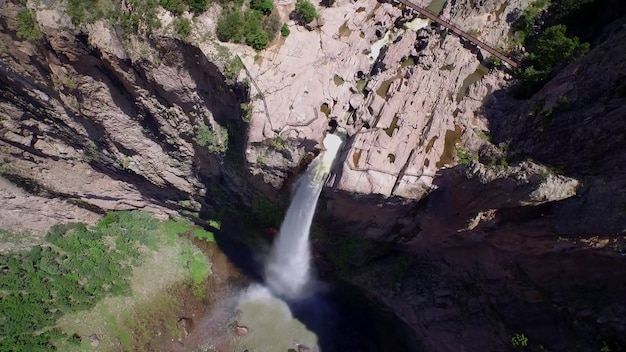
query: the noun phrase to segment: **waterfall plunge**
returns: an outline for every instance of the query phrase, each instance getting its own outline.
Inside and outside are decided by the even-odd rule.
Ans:
[[[323,144],[326,150],[313,160],[305,172],[296,183],[296,190],[279,231],[278,237],[272,249],[270,257],[265,269],[265,276],[266,282],[270,289],[277,294],[289,298],[301,298],[307,295],[311,281],[310,272],[310,254],[309,237],[310,227],[314,214],[319,195],[328,176],[332,165],[343,141],[339,136],[330,133],[323,139]]]

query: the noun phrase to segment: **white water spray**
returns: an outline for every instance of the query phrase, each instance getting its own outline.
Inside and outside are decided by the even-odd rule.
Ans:
[[[271,290],[279,295],[291,298],[300,298],[306,295],[311,288],[310,259],[309,233],[317,202],[322,189],[338,151],[343,141],[338,135],[328,133],[323,142],[325,149],[319,156],[314,159],[305,172],[296,183],[296,190],[280,229],[278,237],[274,245],[265,270],[265,280]]]

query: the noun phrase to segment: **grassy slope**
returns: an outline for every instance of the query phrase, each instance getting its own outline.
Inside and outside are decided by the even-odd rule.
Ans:
[[[53,228],[46,237],[47,243],[24,252],[10,253],[0,258],[0,268],[4,269],[3,283],[0,289],[0,327],[4,333],[0,337],[0,350],[49,350],[55,347],[62,351],[81,350],[143,350],[149,342],[152,333],[158,329],[173,336],[178,335],[175,312],[181,308],[176,296],[182,292],[191,289],[198,295],[203,295],[205,280],[212,270],[204,254],[186,238],[176,236],[182,233],[193,233],[207,241],[213,239],[212,234],[181,221],[159,222],[150,215],[142,212],[112,212],[94,228],[88,228],[81,224],[66,225]],[[98,345],[90,338],[93,334],[97,335]]]

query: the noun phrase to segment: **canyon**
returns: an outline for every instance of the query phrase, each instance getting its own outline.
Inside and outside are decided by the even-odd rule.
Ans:
[[[530,99],[518,100],[512,92],[516,80],[514,71],[506,66],[490,67],[488,53],[430,23],[400,4],[374,0],[338,1],[330,8],[319,7],[319,19],[307,29],[289,19],[294,2],[276,1],[276,9],[292,33],[276,39],[260,53],[240,44],[222,43],[212,36],[220,9],[216,3],[194,19],[192,35],[183,41],[172,32],[172,15],[159,11],[162,27],[149,36],[124,35],[103,20],[75,27],[59,1],[28,2],[45,36],[39,41],[26,41],[16,36],[16,18],[23,5],[12,1],[0,0],[0,229],[30,232],[20,241],[2,241],[0,251],[11,251],[42,243],[45,231],[54,224],[79,221],[94,225],[107,211],[142,209],[164,219],[179,214],[219,214],[222,209],[255,207],[259,200],[286,207],[291,185],[321,147],[321,140],[335,121],[349,133],[321,196],[312,236],[314,258],[321,276],[350,283],[406,325],[415,351],[482,351],[515,350],[510,338],[522,334],[528,338],[530,350],[582,351],[623,348],[626,329],[626,177],[624,173],[626,130],[626,64],[624,14],[603,26],[589,53],[566,66]],[[496,48],[511,49],[511,24],[529,0],[455,0],[444,5],[440,16]],[[429,1],[420,0],[414,3],[427,8]]]

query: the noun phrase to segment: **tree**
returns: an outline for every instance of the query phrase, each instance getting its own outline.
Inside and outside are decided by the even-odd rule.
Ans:
[[[533,43],[532,41],[527,47],[530,54],[524,69],[520,71],[521,76],[523,80],[521,85],[517,89],[517,95],[522,98],[527,98],[543,86],[559,65],[564,65],[585,54],[589,49],[589,43],[580,43],[578,37],[568,37],[566,34],[566,26],[562,25],[558,25],[547,28]]]
[[[281,30],[281,34],[284,38],[285,37],[289,36],[290,32],[290,30],[287,24],[286,23],[282,25]]]
[[[254,10],[247,10],[244,15],[245,22],[244,29],[246,44],[247,44],[258,50],[264,49],[267,45],[269,41],[269,37],[267,32],[263,29],[262,24],[264,17],[262,13],[258,11]]]
[[[296,4],[295,9],[296,14],[302,19],[304,23],[309,23],[318,17],[317,12],[314,5],[310,1],[306,0],[297,0]]]
[[[589,43],[580,43],[578,37],[574,37],[570,38],[566,36],[566,26],[562,25],[557,25],[548,28],[544,33],[542,33],[534,44],[530,46],[530,61],[537,70],[546,70],[550,71],[556,67],[559,63],[566,63],[586,53],[589,49]]]
[[[260,11],[266,15],[272,12],[274,6],[273,1],[274,0],[251,0],[250,7],[252,9]]]
[[[224,41],[240,42],[243,40],[244,28],[244,20],[243,15],[240,10],[235,9],[231,11],[225,11],[222,15],[218,21],[216,29],[216,34],[219,40]]]

